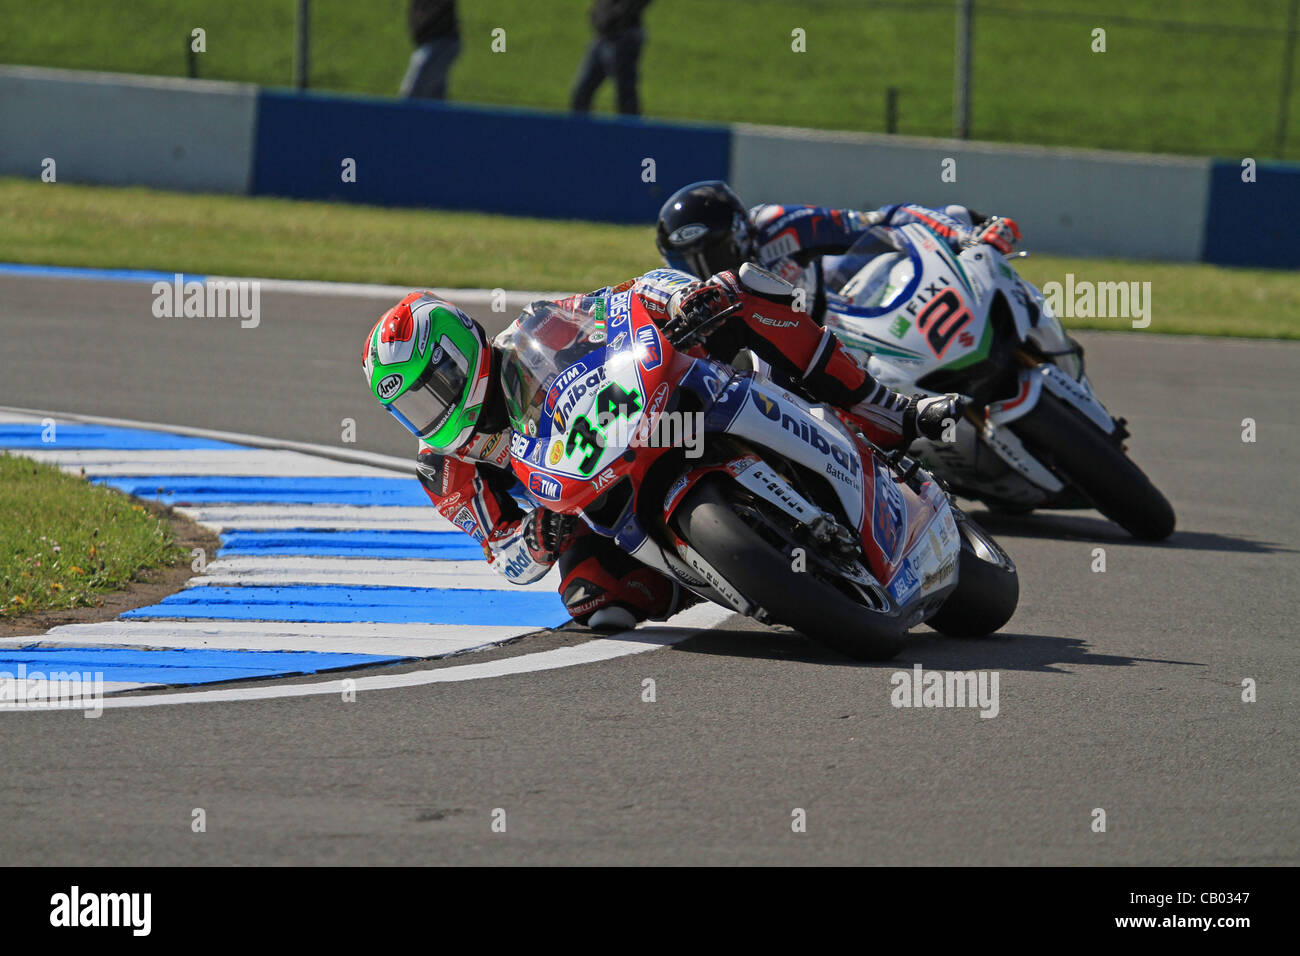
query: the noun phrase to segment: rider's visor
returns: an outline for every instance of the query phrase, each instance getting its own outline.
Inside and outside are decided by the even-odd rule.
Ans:
[[[426,439],[435,434],[446,422],[465,396],[467,384],[467,359],[445,336],[434,351],[433,359],[414,383],[390,403],[389,409],[409,430],[422,439]]]

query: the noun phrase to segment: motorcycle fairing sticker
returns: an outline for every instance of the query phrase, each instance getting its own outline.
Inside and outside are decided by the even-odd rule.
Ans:
[[[905,604],[910,597],[920,587],[920,579],[913,567],[913,559],[909,556],[901,565],[889,585],[888,590],[890,594],[899,605]]]
[[[563,395],[575,381],[603,366],[606,350],[602,347],[570,365],[557,375],[548,390],[542,411],[546,415],[552,415],[560,405]]]
[[[888,563],[893,563],[901,542],[904,515],[905,509],[903,497],[889,472],[876,465],[874,486],[872,528],[873,538]]]
[[[538,440],[525,435],[517,431],[511,431],[510,450],[511,457],[523,462],[536,463],[534,456],[536,450],[535,446],[539,444]]]
[[[915,328],[924,335],[926,343],[937,359],[942,359],[944,354],[955,338],[974,318],[961,295],[953,285],[938,285],[947,281],[945,277],[939,277],[936,281],[928,284],[906,308],[909,313],[915,315]],[[961,341],[965,349],[975,345],[973,336],[968,336]],[[918,306],[918,311],[913,312],[913,306]]]
[[[618,529],[614,538],[616,545],[623,550],[629,553],[635,552],[647,539],[647,535],[637,519],[634,512],[629,511],[627,519],[622,526]]]
[[[639,346],[637,351],[641,366],[647,371],[651,371],[659,367],[663,360],[663,351],[657,330],[651,323],[638,328],[635,338]]]
[[[756,386],[747,389],[750,401],[740,405],[744,418],[736,416],[731,427],[743,434],[764,436],[757,440],[779,452],[803,461],[828,478],[840,491],[841,501],[853,526],[860,527],[865,506],[864,469],[861,453],[841,432],[809,412],[806,405],[784,392],[779,392],[780,400],[764,387]],[[809,462],[805,450],[810,450],[820,457],[820,465]]]
[[[706,359],[695,359],[680,380],[678,386],[694,393],[706,407],[717,401],[722,394],[733,374],[732,370]]]
[[[530,476],[528,486],[530,493],[541,499],[552,501],[558,501],[562,494],[562,489],[559,481],[539,471],[534,471]]]
[[[612,339],[620,331],[627,331],[629,327],[631,290],[627,290],[610,297],[608,301],[607,335]]]
[[[747,376],[738,376],[730,381],[714,404],[708,408],[705,417],[705,429],[709,432],[727,432],[745,405],[746,398],[750,393],[752,379]]]
[[[552,420],[555,426],[545,466],[556,474],[574,478],[588,479],[623,453],[626,447],[639,432],[647,402],[634,366],[615,360],[570,383],[567,391],[561,394]],[[666,382],[649,398],[652,406],[657,402],[656,412],[662,410],[669,388]]]

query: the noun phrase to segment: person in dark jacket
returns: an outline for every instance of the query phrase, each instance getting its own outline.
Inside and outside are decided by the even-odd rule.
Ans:
[[[412,53],[408,69],[402,82],[399,96],[413,98],[446,99],[447,79],[450,67],[461,51],[455,0],[412,0],[409,12],[409,25],[416,48]]]
[[[589,12],[595,36],[581,64],[573,90],[571,104],[574,112],[589,113],[595,92],[607,77],[614,77],[618,112],[625,115],[638,115],[640,111],[637,91],[638,63],[643,43],[641,15],[651,0],[595,0]]]

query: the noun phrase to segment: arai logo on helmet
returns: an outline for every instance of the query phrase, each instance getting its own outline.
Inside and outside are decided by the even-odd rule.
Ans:
[[[401,375],[397,373],[393,373],[384,377],[379,383],[377,387],[377,393],[380,398],[385,400],[393,397],[400,390],[403,380]]]
[[[690,243],[708,232],[708,227],[699,223],[692,223],[680,227],[668,236],[669,242],[674,245],[684,245]]]

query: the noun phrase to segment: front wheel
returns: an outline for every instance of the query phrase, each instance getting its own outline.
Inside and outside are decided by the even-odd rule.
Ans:
[[[860,660],[889,660],[900,652],[906,635],[894,607],[891,614],[871,609],[850,596],[852,585],[827,579],[811,559],[804,571],[795,571],[791,555],[796,543],[782,538],[775,524],[741,517],[728,492],[729,487],[707,477],[696,484],[673,516],[682,537],[735,589],[768,612],[772,619],[788,626],[851,657]]]
[[[1013,423],[1012,428],[1068,482],[1077,487],[1102,513],[1139,539],[1156,541],[1168,537],[1175,528],[1175,514],[1169,502],[1137,465],[1132,462],[1114,440],[1055,396],[1044,390],[1036,407],[1029,413]]]
[[[961,540],[957,587],[937,613],[926,622],[933,628],[949,637],[977,637],[995,633],[1010,620],[1018,604],[1018,573],[1009,556],[987,532],[964,515],[959,515],[957,522]]]

